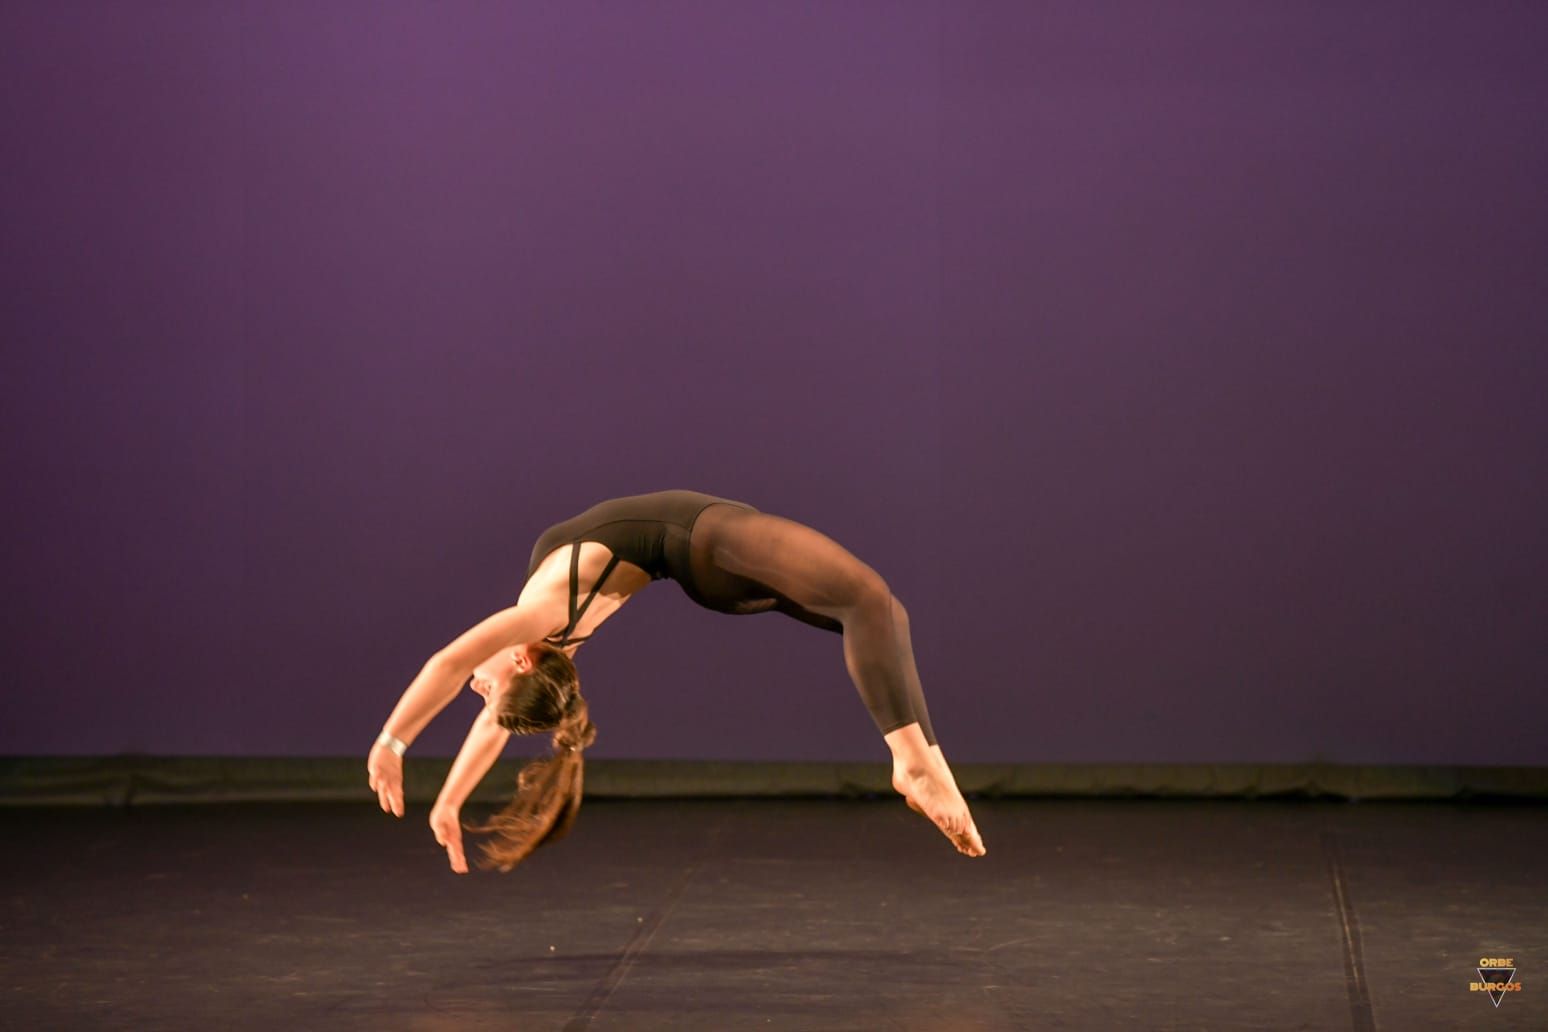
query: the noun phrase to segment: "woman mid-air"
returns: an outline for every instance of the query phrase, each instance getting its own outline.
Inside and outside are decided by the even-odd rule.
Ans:
[[[403,816],[402,751],[467,683],[485,699],[431,811],[429,822],[454,871],[465,874],[460,807],[494,762],[510,735],[553,731],[553,754],[522,767],[516,795],[505,809],[477,830],[494,833],[482,846],[491,865],[507,871],[536,848],[566,835],[581,804],[583,750],[596,736],[571,658],[578,648],[636,592],[654,579],[673,578],[698,605],[731,615],[776,611],[842,636],[846,667],[893,756],[892,784],[913,809],[930,818],[964,855],[984,856],[985,847],[934,736],[914,661],[906,611],[880,575],[837,543],[812,528],[734,501],[692,491],[672,490],[608,500],[546,530],[536,542],[518,604],[487,617],[429,659],[395,706],[368,758],[369,783],[385,811]]]

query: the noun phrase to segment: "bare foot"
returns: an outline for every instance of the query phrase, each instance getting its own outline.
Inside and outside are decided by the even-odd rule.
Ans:
[[[910,808],[930,819],[952,842],[958,851],[968,856],[983,856],[986,851],[965,801],[952,783],[933,770],[916,774],[895,766],[892,781],[893,787],[904,796]]]

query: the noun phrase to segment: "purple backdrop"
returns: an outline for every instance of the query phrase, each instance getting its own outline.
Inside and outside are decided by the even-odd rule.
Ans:
[[[425,656],[518,592],[531,542],[548,525],[610,495],[682,486],[740,498],[824,529],[880,570],[909,607],[933,716],[949,758],[970,761],[1548,763],[1548,416],[1548,205],[1548,6],[1538,3],[582,3],[24,3],[0,2],[3,292],[4,660],[0,753],[360,754]],[[702,611],[666,582],[641,595],[580,654],[603,756],[879,760],[885,751],[843,669],[839,639],[775,615],[735,619]],[[477,705],[466,693],[424,736],[416,754],[452,753]]]

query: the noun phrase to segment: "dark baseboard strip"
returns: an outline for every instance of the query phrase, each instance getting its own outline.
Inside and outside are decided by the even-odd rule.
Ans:
[[[1318,764],[952,764],[963,792],[975,797],[1104,797],[1406,799],[1548,799],[1548,767],[1361,766]],[[0,805],[136,805],[161,803],[351,801],[370,798],[363,758],[164,757],[123,755],[104,757],[0,757]],[[886,763],[796,763],[594,759],[586,763],[585,791],[588,798],[809,796],[844,797],[891,793],[890,768]],[[449,768],[450,758],[410,758],[405,769],[407,798],[416,803],[432,802]],[[491,803],[509,796],[520,760],[500,761],[472,798]]]

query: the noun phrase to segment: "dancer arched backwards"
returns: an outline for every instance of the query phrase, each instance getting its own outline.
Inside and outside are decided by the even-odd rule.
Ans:
[[[476,831],[493,833],[483,846],[489,865],[507,871],[537,848],[565,836],[579,811],[584,749],[596,736],[571,658],[579,647],[635,593],[654,579],[672,578],[702,607],[737,615],[775,610],[819,628],[841,634],[848,672],[893,756],[892,784],[913,809],[930,818],[964,855],[984,856],[985,847],[934,736],[913,656],[907,612],[880,575],[833,540],[810,527],[739,502],[691,491],[672,490],[611,499],[544,531],[534,547],[518,604],[487,617],[430,658],[394,708],[368,758],[368,779],[384,811],[403,816],[402,753],[437,713],[467,684],[486,699],[429,814],[431,827],[456,873],[468,872],[462,846],[460,806],[490,768],[510,735],[553,731],[553,754],[523,766],[511,804]]]

